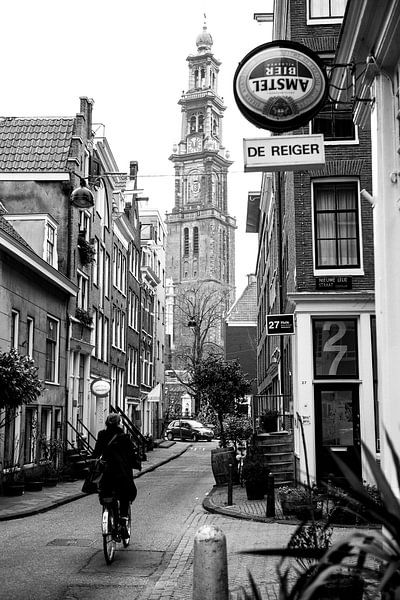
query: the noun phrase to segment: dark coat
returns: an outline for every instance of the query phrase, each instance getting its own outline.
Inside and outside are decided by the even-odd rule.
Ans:
[[[106,495],[112,488],[119,492],[123,492],[128,493],[132,500],[136,495],[136,488],[133,477],[132,468],[141,468],[136,448],[128,435],[124,433],[122,429],[118,427],[107,427],[106,429],[99,432],[95,447],[93,454],[93,458],[102,457],[106,464],[102,479],[100,483],[100,488]]]

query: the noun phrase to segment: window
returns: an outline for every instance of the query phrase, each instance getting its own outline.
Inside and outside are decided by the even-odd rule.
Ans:
[[[19,311],[15,310],[12,310],[11,319],[11,348],[18,350],[19,330],[19,319],[20,315]]]
[[[34,320],[33,318],[28,316],[27,319],[27,334],[26,351],[28,356],[32,358],[33,357],[34,341]]]
[[[99,251],[99,240],[96,236],[94,244],[96,261],[93,264],[93,273],[92,271],[93,283],[97,286],[98,286],[99,278],[100,262]]]
[[[312,121],[312,134],[324,134],[324,141],[342,140],[344,141],[356,139],[356,131],[353,119],[353,115],[351,110],[335,110],[334,103],[330,103],[322,109]]]
[[[50,223],[46,223],[46,261],[52,266],[56,266],[54,265],[55,257],[55,228]]]
[[[329,269],[340,268],[360,268],[360,250],[358,204],[358,186],[356,182],[332,182],[330,183],[314,183],[314,212],[315,234],[315,268],[325,268]]]
[[[78,292],[77,299],[77,307],[78,307],[84,310],[88,310],[88,280],[87,276],[80,272],[78,272],[77,275]]]
[[[90,236],[90,213],[87,211],[82,210],[81,212],[80,210],[79,221],[79,232],[82,237],[87,241],[89,242]]]
[[[314,363],[314,377],[326,379],[335,378],[358,378],[357,327],[357,323],[355,319],[344,319],[313,319]]]
[[[58,335],[59,325],[58,321],[50,317],[47,317],[46,342],[46,353],[45,376],[45,380],[48,382],[57,383],[58,379],[58,355],[59,333]]]
[[[30,407],[26,407],[25,412],[25,429],[24,452],[24,464],[28,464],[34,462],[35,458],[36,445],[35,442],[37,434],[37,409]]]
[[[110,278],[110,255],[106,252],[105,251],[104,258],[104,293],[107,298],[111,297],[110,296],[109,286]]]
[[[104,317],[103,330],[103,358],[104,362],[108,362],[108,356],[109,336],[109,319],[106,317]]]
[[[198,227],[194,227],[193,230],[193,253],[197,255],[199,252],[199,236]]]
[[[184,228],[184,254],[186,257],[189,253],[189,230],[188,228]]]
[[[127,376],[129,385],[138,385],[138,350],[130,346],[128,349],[128,372]]]
[[[308,21],[312,22],[316,20],[321,20],[340,21],[344,15],[346,4],[346,0],[308,0]]]

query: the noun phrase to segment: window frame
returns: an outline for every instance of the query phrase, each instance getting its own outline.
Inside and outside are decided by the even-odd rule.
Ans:
[[[46,334],[45,357],[45,382],[51,384],[59,384],[59,366],[60,326],[60,320],[48,314],[46,320]],[[54,339],[48,337],[48,325],[51,320],[56,326],[56,334]],[[51,342],[54,349],[54,360],[49,360],[48,347],[49,342]],[[54,369],[52,369],[52,379],[48,378],[48,365],[54,363]]]
[[[314,276],[335,275],[364,275],[363,254],[362,224],[361,215],[360,188],[360,179],[348,177],[338,177],[336,178],[322,178],[311,180],[312,227],[313,263],[313,272]],[[344,265],[326,266],[318,266],[317,261],[317,243],[316,230],[317,226],[316,219],[316,186],[323,184],[334,184],[339,185],[342,183],[348,184],[350,183],[354,184],[356,207],[355,211],[356,215],[358,266],[353,265],[349,266]]]
[[[324,133],[319,133],[315,130],[314,123],[316,118],[322,113],[323,113],[328,106],[332,105],[332,112],[336,114],[340,113],[342,111],[335,111],[333,104],[329,103],[330,104],[325,105],[321,111],[310,121],[309,130],[309,134],[320,135],[324,135],[324,145],[332,146],[335,145],[358,145],[359,143],[358,127],[353,120],[354,133],[354,137],[350,138],[346,138],[334,137],[327,139]]]
[[[340,16],[331,16],[331,15],[324,17],[325,16],[311,17],[311,4],[313,0],[307,0],[307,4],[306,8],[307,12],[307,25],[313,25],[340,24],[342,23],[346,6],[344,6],[343,10],[343,14]],[[332,0],[327,0],[329,3],[330,13],[331,11],[331,6]]]
[[[16,309],[12,309],[11,314],[10,341],[10,345],[11,349],[14,349],[18,351],[19,347],[19,343],[20,321],[20,311]]]

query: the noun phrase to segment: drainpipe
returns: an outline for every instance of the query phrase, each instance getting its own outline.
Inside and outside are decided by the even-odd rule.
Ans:
[[[276,202],[277,206],[276,208],[277,220],[278,242],[278,275],[279,297],[279,313],[284,315],[283,288],[283,277],[284,277],[282,260],[283,258],[282,227],[282,194],[281,177],[282,173],[278,170],[277,175],[277,193]],[[283,373],[282,362],[284,354],[284,335],[279,335],[280,342],[279,379],[280,385],[281,405],[282,409],[284,405],[283,398],[284,391],[283,378]]]

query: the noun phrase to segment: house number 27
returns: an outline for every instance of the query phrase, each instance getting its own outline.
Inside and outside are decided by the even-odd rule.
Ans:
[[[330,322],[332,321],[326,321],[323,326],[323,331],[327,331],[330,333],[332,326],[336,327],[337,329],[336,333],[327,339],[323,347],[323,352],[330,352],[335,353],[335,355],[330,366],[328,375],[332,376],[336,376],[338,368],[341,361],[346,354],[348,349],[347,345],[341,344],[336,344],[346,335],[346,327],[344,322],[340,321]]]

